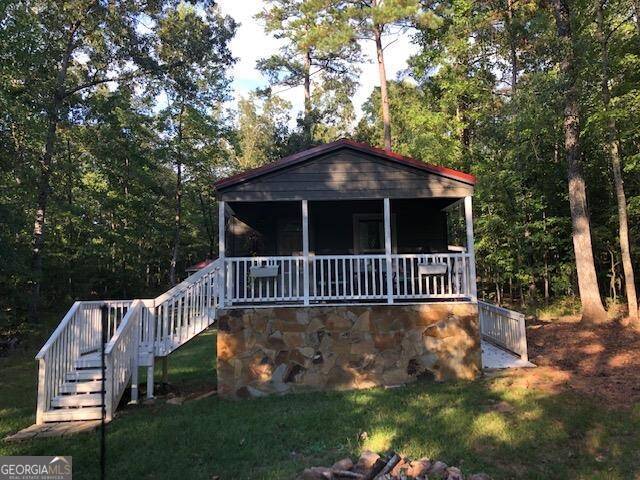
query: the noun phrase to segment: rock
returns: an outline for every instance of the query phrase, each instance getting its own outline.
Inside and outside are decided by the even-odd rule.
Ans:
[[[475,473],[477,474],[473,474],[468,477],[467,480],[491,480],[491,477],[488,475],[484,473]]]
[[[343,315],[333,313],[329,315],[327,319],[325,324],[327,329],[333,331],[346,331],[352,327],[352,322],[347,318]]]
[[[371,469],[378,459],[381,457],[377,454],[366,449],[361,455],[355,467],[356,470],[360,472],[365,472]]]
[[[263,397],[267,395],[268,394],[251,386],[247,386],[247,390],[250,396],[253,397],[257,398],[259,397]]]
[[[427,474],[428,471],[432,464],[430,460],[426,458],[423,458],[418,460],[412,461],[410,462],[409,467],[406,471],[406,474],[411,477],[419,477]]]
[[[367,332],[371,330],[370,317],[370,310],[367,310],[359,316],[355,323],[354,322],[353,330],[358,331],[363,331]]]
[[[310,347],[302,347],[298,349],[300,350],[299,351],[304,357],[309,358],[314,357],[315,352],[314,348]]]
[[[448,480],[464,480],[464,477],[460,469],[456,467],[448,467],[445,471],[444,479]]]
[[[301,479],[304,480],[329,480],[333,477],[331,470],[327,468],[323,467],[310,467],[312,468],[305,469],[302,474]]]
[[[399,477],[404,474],[405,476],[406,474],[406,470],[408,470],[410,465],[406,458],[401,458],[399,462],[393,468],[390,473],[392,477]]]
[[[275,383],[284,383],[284,379],[286,375],[288,368],[286,364],[281,364],[273,371],[271,379]]]
[[[435,461],[430,467],[427,473],[430,476],[443,476],[448,466],[446,463],[439,461]]]
[[[174,398],[169,398],[166,402],[167,404],[176,405],[181,405],[183,404],[185,399],[182,397],[172,397]]]
[[[351,470],[354,466],[354,465],[353,461],[349,458],[344,458],[334,463],[332,467],[330,468],[333,470]]]

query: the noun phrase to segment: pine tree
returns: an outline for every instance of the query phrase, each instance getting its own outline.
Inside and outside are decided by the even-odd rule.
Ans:
[[[389,43],[385,44],[385,38],[406,34],[408,28],[415,25],[434,26],[438,24],[438,17],[430,10],[423,8],[423,2],[415,0],[337,0],[338,9],[349,21],[352,39],[366,39],[374,42],[376,50],[376,62],[378,67],[381,97],[381,108],[383,123],[383,141],[385,149],[391,150],[392,146],[390,106],[384,52]]]
[[[357,65],[359,58],[359,45],[349,37],[350,30],[343,15],[332,3],[325,0],[268,0],[267,5],[257,18],[264,21],[266,32],[285,42],[279,53],[258,61],[258,68],[269,78],[271,85],[278,85],[290,88],[302,86],[304,95],[304,110],[301,122],[303,134],[302,148],[310,145],[314,142],[315,129],[317,125],[332,118],[331,111],[323,112],[314,107],[314,99],[312,84],[318,84],[322,90],[328,93],[332,90],[347,109],[351,104],[350,97],[339,94],[345,90],[352,91],[356,83]]]

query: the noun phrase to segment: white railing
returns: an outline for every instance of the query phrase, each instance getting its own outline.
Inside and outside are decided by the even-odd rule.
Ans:
[[[523,314],[482,301],[478,301],[478,305],[480,324],[480,330],[482,338],[499,346],[519,355],[523,360],[528,361],[527,346],[525,323],[525,318]]]
[[[469,255],[465,253],[444,253],[442,254],[400,254],[392,255],[393,281],[393,290],[394,298],[401,299],[459,298],[465,298],[471,296],[469,265]]]
[[[133,402],[137,401],[138,347],[142,314],[144,305],[142,300],[135,300],[118,326],[114,334],[105,347],[105,367],[106,372],[105,383],[105,398],[106,420],[110,422],[130,379],[132,380],[132,391],[131,398]]]
[[[378,301],[390,298],[400,300],[423,299],[457,299],[470,298],[472,294],[469,254],[456,252],[437,254],[392,254],[390,258],[391,274],[389,279],[387,257],[383,254],[355,255],[309,255],[309,304],[325,303],[329,301]],[[262,303],[303,303],[305,289],[304,256],[275,256],[271,257],[229,257],[225,259],[226,273],[226,306]]]
[[[311,266],[310,271],[310,297],[312,301],[319,300],[323,301],[330,300],[373,300],[386,298],[386,255],[320,255],[310,257]]]
[[[227,277],[226,290],[227,299],[232,303],[276,302],[294,302],[301,301],[304,296],[303,274],[304,256],[275,256],[273,257],[240,257],[226,258]]]
[[[58,395],[68,373],[74,369],[76,360],[84,353],[99,350],[102,336],[101,327],[103,306],[107,306],[107,340],[115,332],[125,316],[132,301],[91,301],[81,302],[75,302],[48,340],[36,356],[39,365],[37,415],[37,423],[42,423],[45,412],[49,410],[53,398]]]
[[[146,338],[148,343],[152,338],[155,356],[164,356],[200,332],[215,320],[215,312],[219,304],[218,283],[221,277],[221,260],[216,260],[195,273],[173,288],[153,301],[154,308],[149,310],[149,321],[143,321],[143,325],[147,325]]]

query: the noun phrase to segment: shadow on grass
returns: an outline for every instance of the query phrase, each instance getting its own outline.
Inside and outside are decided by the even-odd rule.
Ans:
[[[513,386],[512,377],[456,383],[421,383],[397,389],[375,389],[363,391],[312,393],[238,401],[223,400],[212,397],[175,406],[162,403],[149,407],[126,408],[108,428],[108,472],[110,478],[175,478],[208,479],[217,474],[222,479],[292,479],[309,465],[329,465],[345,455],[355,457],[365,448],[381,451],[390,448],[415,457],[424,455],[458,465],[466,472],[484,471],[499,479],[599,478],[616,479],[637,478],[640,473],[640,459],[637,451],[640,444],[640,408],[628,410],[610,410],[589,399]],[[0,446],[2,454],[61,454],[74,456],[75,478],[97,478],[99,465],[98,434],[85,435]],[[169,379],[187,389],[202,382],[214,382],[215,333],[209,332],[186,345],[170,359]],[[506,413],[495,409],[496,402],[507,402],[511,407]],[[361,443],[359,435],[366,431],[368,438]]]

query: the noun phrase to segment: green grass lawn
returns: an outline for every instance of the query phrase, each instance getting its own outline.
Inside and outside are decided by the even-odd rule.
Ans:
[[[485,471],[497,479],[521,478],[538,479],[640,479],[640,404],[630,410],[610,410],[590,399],[515,388],[505,378],[472,382],[439,384],[421,383],[398,389],[304,394],[232,402],[212,397],[175,406],[159,401],[153,406],[127,407],[107,428],[108,478],[158,478],[209,479],[218,474],[223,479],[292,479],[309,465],[327,465],[347,455],[354,457],[364,448],[380,451],[392,448],[411,456],[428,456],[461,466],[464,472]],[[0,436],[4,436],[34,422],[36,372],[32,352],[0,359]],[[75,479],[99,478],[99,433],[92,433],[63,438],[35,440],[17,444],[0,443],[0,455],[73,455]],[[170,357],[169,381],[182,391],[202,390],[215,383],[214,359],[215,333],[210,331],[186,345]],[[507,401],[514,409],[502,414],[491,408],[498,401]],[[359,433],[366,431],[369,437],[361,443]]]

